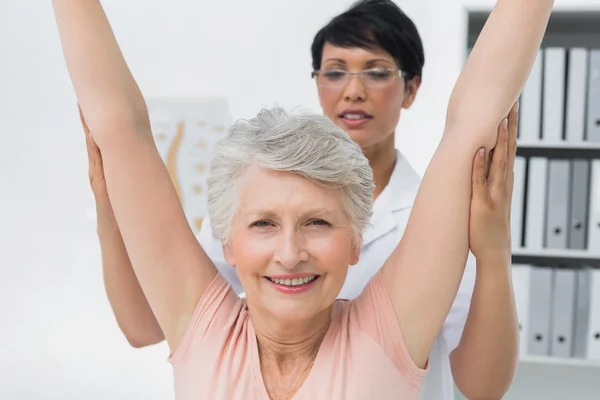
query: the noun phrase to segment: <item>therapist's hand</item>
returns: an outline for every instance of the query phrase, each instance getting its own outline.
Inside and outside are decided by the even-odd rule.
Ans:
[[[507,127],[503,123],[499,126],[497,141],[493,150],[488,154],[482,155],[478,153],[475,157],[473,167],[469,235],[470,249],[480,265],[487,262],[491,265],[501,262],[510,265],[511,251],[511,225],[510,218],[514,176],[514,164],[516,155],[518,114],[518,104],[515,104],[509,114]]]
[[[79,113],[82,125],[86,138],[86,146],[88,157],[88,175],[90,183],[96,202],[101,202],[110,204],[108,197],[107,188],[103,168],[103,163],[101,153],[92,136],[87,125],[81,109],[78,104]]]

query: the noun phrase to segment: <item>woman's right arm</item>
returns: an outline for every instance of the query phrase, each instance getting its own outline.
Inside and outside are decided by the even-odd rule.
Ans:
[[[53,5],[67,67],[83,114],[101,154],[109,198],[127,251],[139,282],[173,354],[177,350],[199,300],[217,274],[217,270],[197,241],[186,218],[170,177],[154,143],[145,102],[137,84],[130,72],[99,1],[95,0],[53,0]]]

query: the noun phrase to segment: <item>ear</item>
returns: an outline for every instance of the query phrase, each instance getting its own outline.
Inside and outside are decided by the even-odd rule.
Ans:
[[[227,264],[233,267],[235,267],[235,257],[231,247],[231,243],[229,242],[222,246],[223,250],[224,257]]]
[[[414,76],[411,80],[406,82],[406,86],[404,96],[404,100],[402,106],[403,108],[408,109],[411,107],[415,100],[416,96],[421,84],[421,76]]]

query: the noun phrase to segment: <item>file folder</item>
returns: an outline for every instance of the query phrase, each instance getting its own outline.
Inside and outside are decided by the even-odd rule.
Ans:
[[[592,160],[592,166],[590,188],[590,197],[589,204],[590,210],[588,222],[588,251],[592,252],[595,254],[600,254],[600,160]]]
[[[567,249],[568,222],[569,216],[570,164],[570,160],[553,159],[548,161],[548,195],[546,213],[546,228],[545,247],[555,249]]]
[[[514,171],[513,192],[511,211],[511,241],[513,249],[517,249],[522,247],[523,243],[524,212],[525,190],[526,161],[524,157],[517,156],[515,159]]]
[[[528,142],[539,141],[541,134],[542,100],[543,72],[543,53],[540,49],[538,53],[530,74],[522,92],[519,108],[520,112],[519,139],[524,142]]]
[[[519,325],[519,332],[520,342],[519,353],[520,357],[526,356],[528,354],[529,322],[529,310],[530,306],[529,302],[531,266],[519,264],[512,265],[512,271],[513,289]],[[584,337],[587,346],[587,331]]]
[[[528,176],[526,192],[527,193],[525,225],[525,248],[528,250],[542,250],[544,246],[545,220],[545,215],[547,196],[547,173],[548,159],[539,157],[531,157],[528,161],[527,176]]]
[[[568,248],[582,250],[587,249],[588,216],[589,208],[590,168],[590,164],[588,160],[572,160],[571,167],[570,214],[570,231],[568,237]]]
[[[529,355],[546,356],[550,354],[551,311],[553,300],[552,296],[553,284],[553,272],[552,268],[546,267],[533,266],[530,273],[529,300],[529,337],[527,343],[527,350]]]
[[[590,50],[589,76],[588,93],[587,131],[586,136],[587,140],[594,142],[600,142],[600,50]]]
[[[587,358],[589,359],[600,360],[600,269],[594,269],[591,274],[592,278],[591,280],[589,326],[588,335]]]
[[[547,48],[545,51],[543,97],[543,110],[542,141],[547,142],[555,143],[563,140],[564,115],[565,89],[566,63],[566,49],[562,48]]]
[[[568,73],[567,88],[566,111],[565,136],[567,141],[572,142],[580,142],[584,140],[586,127],[586,113],[588,74],[588,50],[583,48],[571,48],[568,53]]]
[[[575,315],[573,334],[573,357],[580,358],[587,358],[588,350],[589,321],[590,315],[591,286],[592,276],[592,269],[587,267],[583,267],[580,269],[576,270]]]
[[[572,269],[564,269],[556,268],[554,271],[554,281],[552,311],[552,337],[550,354],[555,357],[571,357],[573,352],[573,330],[574,324],[576,271]]]

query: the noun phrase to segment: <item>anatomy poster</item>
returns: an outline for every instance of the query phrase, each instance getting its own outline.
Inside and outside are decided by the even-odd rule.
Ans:
[[[166,165],[176,190],[182,203],[189,223],[195,233],[199,232],[203,219],[207,213],[206,181],[211,154],[215,142],[225,137],[227,130],[233,121],[228,109],[228,104],[226,100],[217,98],[187,99],[170,99],[152,98],[147,100],[152,129],[157,147],[163,160]]]

